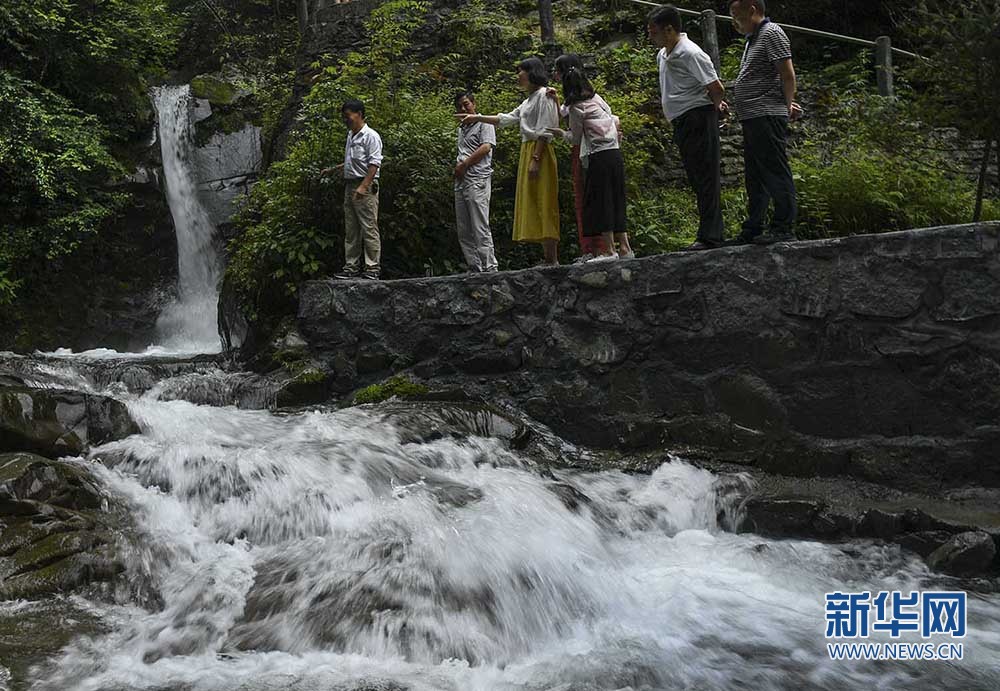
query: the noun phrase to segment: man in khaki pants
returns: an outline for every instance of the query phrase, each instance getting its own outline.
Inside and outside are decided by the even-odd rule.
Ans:
[[[359,279],[378,280],[380,276],[380,259],[381,249],[378,222],[379,188],[379,174],[382,161],[382,140],[378,134],[365,123],[365,108],[362,102],[352,99],[342,106],[342,116],[348,132],[345,148],[345,160],[342,166],[345,183],[344,203],[345,219],[345,264],[343,270],[334,277],[340,279]]]

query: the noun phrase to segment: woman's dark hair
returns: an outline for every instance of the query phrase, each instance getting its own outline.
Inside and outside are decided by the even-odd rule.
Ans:
[[[561,75],[565,75],[570,68],[576,68],[582,72],[584,71],[584,66],[582,60],[578,54],[563,54],[558,57],[555,62],[555,70],[559,72]]]
[[[348,111],[355,113],[359,113],[364,120],[366,116],[364,104],[359,100],[353,99],[347,101],[342,105],[341,112],[342,114]]]
[[[531,57],[523,60],[518,64],[517,68],[526,72],[530,83],[539,87],[544,87],[548,85],[548,77],[543,63],[539,58]]]
[[[469,91],[460,91],[455,95],[453,104],[457,112],[460,108],[462,99],[468,98],[471,103],[475,104],[476,102],[475,96],[473,92]]]
[[[595,91],[592,85],[587,78],[582,69],[574,66],[569,66],[565,71],[561,70],[564,102],[567,106],[589,99],[595,95]]]

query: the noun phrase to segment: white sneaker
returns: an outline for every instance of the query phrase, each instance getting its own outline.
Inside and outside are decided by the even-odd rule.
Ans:
[[[626,253],[622,253],[619,255],[620,259],[625,260],[631,260],[635,259],[635,255],[634,251],[631,251]]]
[[[616,252],[611,254],[603,255],[599,255],[589,259],[587,263],[607,261],[618,260],[619,256]]]

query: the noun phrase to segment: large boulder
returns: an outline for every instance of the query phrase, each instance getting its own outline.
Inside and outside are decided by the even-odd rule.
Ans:
[[[121,521],[121,514],[83,463],[51,460],[28,453],[0,454],[0,599],[31,599],[58,592],[64,592],[89,583],[108,580],[123,569],[116,559],[112,535]]]
[[[929,567],[933,570],[956,576],[975,576],[991,570],[997,554],[997,549],[993,537],[984,531],[971,531],[956,535],[928,556],[926,561]]]
[[[108,397],[66,390],[33,388],[17,386],[0,386],[0,451],[28,451],[55,458],[67,455],[79,455],[89,447],[126,437],[139,431],[123,403]]]

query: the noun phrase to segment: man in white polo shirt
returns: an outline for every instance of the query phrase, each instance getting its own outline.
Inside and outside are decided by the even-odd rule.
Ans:
[[[697,239],[687,250],[711,249],[723,243],[723,222],[721,206],[721,153],[719,133],[719,111],[723,102],[724,89],[710,57],[683,32],[680,14],[673,5],[664,5],[653,10],[648,17],[648,31],[651,42],[659,49],[658,60],[662,107],[665,116],[672,124],[674,135],[689,182],[696,193],[700,221]]]
[[[345,264],[343,270],[334,277],[342,279],[353,279],[358,278],[378,280],[380,276],[380,259],[381,249],[378,222],[379,192],[379,175],[382,162],[382,140],[378,134],[365,123],[365,107],[361,101],[351,100],[343,104],[341,112],[348,130],[343,168],[345,183],[344,205],[345,217]]]

